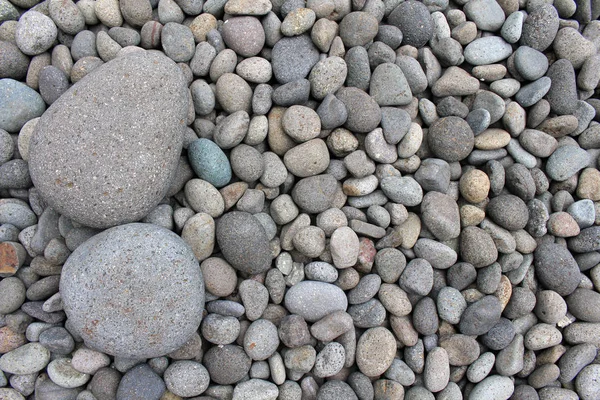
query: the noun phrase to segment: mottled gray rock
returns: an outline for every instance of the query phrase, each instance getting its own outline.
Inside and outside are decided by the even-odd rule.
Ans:
[[[32,180],[44,199],[60,213],[89,226],[107,227],[140,219],[156,206],[166,192],[176,168],[183,139],[184,126],[179,123],[187,114],[188,96],[183,78],[178,68],[165,57],[153,54],[138,53],[114,59],[88,79],[73,87],[52,105],[52,110],[44,114],[31,140],[29,154]],[[155,85],[139,86],[139,79],[147,80],[156,75]],[[113,135],[121,135],[122,131],[128,131],[123,140],[115,141]],[[98,99],[104,99],[104,107],[98,108]],[[70,141],[75,135],[81,139],[76,143]],[[131,127],[131,120],[136,121],[136,130]],[[140,149],[138,143],[145,143],[144,150]],[[153,104],[163,104],[156,111]],[[89,157],[79,157],[84,151]],[[115,81],[115,75],[124,77]],[[143,154],[145,161],[139,160]]]
[[[287,37],[283,38],[276,43],[272,50],[271,63],[273,69],[273,73],[277,81],[282,84],[304,78],[307,76],[315,64],[319,61],[317,49],[308,35],[299,35],[301,36]]]
[[[433,22],[428,9],[423,3],[415,1],[408,1],[400,4],[392,11],[388,17],[388,22],[401,30],[403,34],[403,43],[419,48],[425,45],[433,35]],[[415,24],[414,21],[420,21],[420,24]]]
[[[486,333],[500,320],[500,316],[502,311],[500,301],[495,296],[486,296],[471,305],[470,304],[461,317],[460,324],[460,332],[467,335],[480,335]]]
[[[535,268],[536,274],[541,283],[549,289],[553,290],[563,296],[570,294],[576,289],[581,279],[579,269],[575,260],[569,251],[565,248],[557,244],[551,243],[545,243],[537,247],[535,254]]]
[[[113,228],[93,237],[75,251],[64,265],[61,277],[61,293],[64,306],[72,328],[90,346],[112,355],[136,358],[160,356],[179,348],[199,326],[204,302],[204,285],[198,263],[191,249],[175,234],[163,228],[148,224],[128,224]],[[168,300],[178,306],[173,309],[176,315],[164,311],[157,317],[149,318],[148,313],[154,315],[156,307],[161,310]],[[164,285],[167,275],[173,284],[167,289]],[[160,255],[152,254],[156,246],[163,248]],[[141,297],[140,293],[152,293],[151,298]],[[174,264],[179,271],[176,275],[171,274]],[[120,265],[119,270],[112,269],[113,265]]]
[[[260,222],[249,213],[236,211],[227,213],[217,221],[216,232],[216,239],[226,260],[235,268],[243,272],[250,274],[256,274],[262,272],[270,268],[271,260],[266,233]]]
[[[303,281],[291,287],[287,292],[285,296],[285,305],[288,310],[293,313],[301,316],[309,322],[314,322],[335,311],[345,311],[348,303],[345,295],[342,290],[336,286],[324,282],[310,281]]]
[[[159,400],[162,396],[166,389],[164,382],[158,374],[152,370],[148,364],[144,363],[132,368],[125,374],[119,384],[116,396],[117,399],[140,399]]]

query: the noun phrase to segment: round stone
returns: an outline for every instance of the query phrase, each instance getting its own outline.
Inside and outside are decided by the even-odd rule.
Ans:
[[[12,133],[18,133],[27,122],[42,115],[46,108],[43,98],[37,92],[21,82],[11,79],[0,79],[0,105],[3,110],[0,120],[0,129]]]
[[[91,238],[75,250],[64,265],[62,271],[60,289],[65,310],[72,330],[83,339],[88,346],[113,356],[133,358],[146,358],[162,356],[181,347],[197,330],[201,321],[204,304],[204,285],[200,268],[193,252],[181,238],[172,232],[155,225],[134,223],[111,228]]]
[[[459,183],[459,188],[462,195],[468,202],[474,203],[478,203],[486,199],[490,188],[490,181],[487,175],[483,171],[476,169],[472,169],[461,176]]]
[[[37,11],[32,10],[23,14],[20,18],[17,24],[15,34],[15,40],[17,45],[22,52],[27,55],[36,55],[42,53],[50,48],[56,39],[58,30],[51,18]]]
[[[364,46],[373,40],[377,34],[378,30],[378,21],[372,14],[360,11],[356,11],[351,13],[350,13],[343,18],[339,26],[339,34],[344,44],[348,48],[359,46]]]
[[[251,57],[257,55],[263,47],[265,42],[265,32],[258,18],[251,16],[243,16],[230,18],[223,24],[222,34],[225,44],[239,55],[245,57]]]
[[[206,390],[209,384],[210,378],[209,373],[203,365],[197,362],[189,360],[183,360],[172,363],[164,372],[164,380],[168,390],[175,395],[183,397],[187,397],[198,396]]]
[[[254,360],[258,361],[265,360],[271,356],[276,351],[279,344],[279,340],[277,328],[273,323],[265,319],[260,319],[253,322],[247,329],[244,336],[244,348],[247,354]]]
[[[491,296],[486,296],[469,306],[464,312],[461,317],[460,326],[461,333],[468,335],[479,335],[487,333],[500,319],[502,310],[500,301],[496,297],[489,295]]]
[[[268,239],[265,231],[259,220],[254,217],[250,213],[238,211],[233,211],[224,215],[217,221],[216,234],[216,238],[224,257],[232,266],[238,270],[251,275],[263,272],[270,268],[271,264],[271,253],[269,249]]]
[[[273,47],[271,61],[274,76],[279,83],[283,84],[305,78],[309,73],[313,67],[319,60],[319,52],[313,43],[309,35],[306,34],[298,36],[281,38]]]
[[[388,22],[393,25],[398,27],[402,31],[403,37],[402,44],[410,45],[418,48],[423,46],[429,41],[433,34],[434,26],[428,7],[424,3],[411,0],[400,3],[391,13],[388,18]],[[419,24],[414,22],[419,20]]]
[[[40,119],[30,143],[29,154],[29,167],[33,182],[45,201],[61,214],[87,226],[103,228],[139,220],[154,208],[166,194],[176,169],[181,151],[188,107],[188,92],[186,83],[177,65],[164,56],[155,53],[137,52],[124,57],[119,57],[100,67],[90,76],[64,93]]]
[[[251,360],[245,352],[242,347],[234,345],[226,345],[224,346],[214,346],[207,351],[203,359],[203,363],[210,375],[211,380],[220,385],[228,385],[236,383],[243,379],[249,371],[251,366]]]
[[[474,147],[474,135],[470,127],[466,121],[458,117],[450,116],[451,117],[440,118],[430,126],[427,137],[429,146],[432,152],[438,157],[448,162],[461,161],[470,154]]]
[[[364,332],[359,339],[356,348],[356,362],[358,367],[363,374],[369,377],[373,377],[383,374],[391,365],[394,359],[396,352],[396,340],[393,335],[388,329],[381,327],[375,327]]]
[[[232,173],[230,164],[228,159],[219,146],[209,139],[200,138],[191,143],[188,147],[188,160],[194,171],[200,178],[210,183],[217,188],[223,187],[230,182]]]

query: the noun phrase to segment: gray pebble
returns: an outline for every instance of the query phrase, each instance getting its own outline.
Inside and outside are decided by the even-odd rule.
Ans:
[[[485,296],[480,300],[470,305],[465,311],[461,317],[460,326],[460,330],[463,334],[472,335],[478,335],[486,333],[500,320],[501,308],[500,300],[493,296]]]
[[[133,398],[143,398],[156,400],[160,399],[166,389],[165,385],[161,377],[154,372],[148,365],[144,363],[131,368],[123,377],[120,382],[116,394],[116,399]]]
[[[239,382],[249,372],[251,365],[251,359],[247,356],[242,347],[231,345],[215,346],[209,349],[204,356],[203,363],[210,375],[211,380],[221,385],[229,385]]]
[[[565,181],[582,169],[586,167],[589,160],[588,152],[576,146],[561,146],[549,157],[546,168],[546,171],[549,177],[557,181]]]
[[[410,1],[401,3],[392,11],[388,17],[388,22],[401,30],[403,34],[403,43],[419,48],[425,45],[433,35],[433,23],[428,9],[424,4],[416,1]],[[421,24],[413,24],[416,20],[421,21]]]
[[[270,267],[271,260],[268,248],[268,241],[263,227],[252,215],[245,212],[230,212],[222,217],[217,221],[216,234],[217,241],[225,257],[234,268],[249,274],[255,274],[264,271]],[[243,237],[239,234],[244,232]]]
[[[307,34],[298,36],[282,38],[274,45],[271,58],[273,73],[278,82],[284,84],[299,79],[305,78],[309,73],[312,68],[318,61],[318,51]]]
[[[475,66],[492,64],[507,58],[512,54],[512,47],[500,37],[494,36],[490,36],[477,39],[470,43],[464,50],[464,57],[467,62]]]
[[[558,115],[573,114],[577,105],[576,80],[575,73],[572,63],[565,59],[561,59],[554,62],[550,67],[546,75],[552,82],[546,98],[549,103],[552,110]]]
[[[304,104],[309,100],[310,92],[310,82],[306,79],[299,79],[294,81],[283,84],[275,89],[272,94],[272,100],[275,104],[283,107],[287,107],[295,105],[300,105]]]
[[[260,319],[253,322],[247,329],[244,336],[244,349],[250,358],[260,361],[269,358],[276,350],[279,345],[279,340],[277,328],[273,323],[265,319]]]
[[[58,30],[51,18],[37,11],[30,10],[20,17],[16,27],[15,36],[15,40],[17,45],[22,52],[27,55],[35,55],[40,54],[49,49],[53,44],[58,34]]]
[[[557,11],[554,7],[544,4],[529,13],[524,23],[522,33],[521,43],[534,49],[539,51],[543,51],[549,47],[555,39],[559,26],[559,20]]]
[[[344,125],[348,130],[364,133],[370,132],[377,127],[381,120],[381,111],[379,106],[373,98],[361,90],[351,87],[343,87],[336,94],[337,98],[344,103],[348,112],[348,117]]]
[[[347,306],[347,300],[345,294],[336,286],[324,282],[308,281],[303,281],[291,287],[286,294],[285,299],[286,308],[293,313],[298,314],[311,323],[334,311],[340,310],[345,311]],[[324,297],[329,300],[323,301]]]

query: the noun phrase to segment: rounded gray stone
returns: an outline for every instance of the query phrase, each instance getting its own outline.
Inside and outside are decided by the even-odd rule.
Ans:
[[[300,179],[292,190],[292,197],[297,206],[307,212],[316,214],[324,211],[331,207],[335,195],[337,190],[337,181],[331,174],[324,174]]]
[[[432,19],[426,5],[420,2],[410,0],[399,4],[389,15],[388,22],[401,30],[403,35],[403,43],[419,48],[425,45],[433,35],[434,28]],[[419,21],[418,25],[415,21]]]
[[[204,284],[198,263],[192,251],[184,241],[172,232],[154,225],[137,223],[114,227],[95,236],[76,249],[63,266],[60,289],[65,310],[73,330],[91,347],[115,356],[134,358],[147,358],[161,356],[181,347],[199,327],[204,306]]]
[[[570,295],[575,290],[581,280],[581,274],[575,260],[572,255],[566,248],[554,243],[544,243],[537,247],[534,254],[536,275],[542,285],[551,290],[553,290],[562,296]]]
[[[309,73],[313,67],[319,60],[319,54],[318,50],[314,45],[309,35],[304,34],[299,36],[282,38],[275,44],[272,51],[271,62],[273,73],[277,81],[282,84],[305,78]]]
[[[272,322],[265,319],[260,319],[253,322],[247,329],[244,336],[244,348],[246,352],[253,360],[260,361],[268,359],[277,349],[279,345],[279,340],[277,328]]]
[[[344,44],[348,48],[359,46],[364,46],[374,39],[378,31],[378,21],[372,14],[361,11],[355,11],[345,16],[340,23],[339,28],[339,34]]]
[[[348,305],[348,301],[344,292],[338,287],[329,283],[314,281],[302,281],[288,289],[285,298],[285,307],[292,313],[300,315],[306,320],[310,322],[314,322],[335,311],[345,311]]]
[[[491,217],[494,222],[506,229],[512,231],[516,231],[524,228],[527,224],[529,217],[529,212],[526,203],[518,197],[513,195],[507,194],[492,198],[489,203],[486,209],[487,215]]]
[[[486,296],[474,303],[469,305],[461,317],[460,326],[461,333],[468,335],[479,335],[487,333],[500,319],[502,310],[500,300],[492,295]]]
[[[58,29],[51,18],[35,10],[30,10],[21,16],[17,25],[15,33],[15,40],[17,45],[22,52],[27,55],[35,55],[40,54],[49,49],[53,44],[56,39],[58,33]]]
[[[0,42],[0,52],[4,55],[0,60],[0,76],[4,78],[21,79],[25,78],[27,74],[30,59],[18,48],[16,44],[2,40]]]
[[[346,107],[348,114],[344,127],[352,131],[363,133],[368,133],[375,129],[381,121],[381,109],[375,100],[365,92],[355,87],[342,87],[335,95]]]
[[[188,91],[183,75],[173,62],[164,56],[143,52],[117,58],[96,70],[93,75],[70,88],[42,117],[31,139],[29,154],[29,164],[32,180],[44,199],[58,212],[88,226],[104,228],[141,219],[156,206],[166,193],[177,166],[181,150],[188,106]]]
[[[468,156],[474,148],[474,137],[473,132],[466,121],[458,117],[451,116],[439,119],[430,126],[427,137],[429,146],[432,152],[438,157],[448,162],[460,161]]]
[[[249,371],[251,366],[251,360],[245,352],[242,347],[234,345],[227,345],[223,346],[215,346],[209,349],[205,354],[203,359],[203,363],[210,375],[211,380],[220,385],[230,385],[238,382],[244,378]]]
[[[251,16],[231,17],[223,24],[222,33],[223,39],[228,48],[232,49],[239,55],[245,57],[252,57],[258,54],[263,47],[265,42],[265,32],[258,18]]]
[[[70,86],[68,78],[61,70],[53,66],[47,66],[42,69],[39,79],[39,90],[42,97],[47,104],[51,104],[59,98]]]
[[[227,213],[217,220],[216,231],[216,238],[224,257],[232,266],[238,270],[248,274],[257,274],[265,271],[271,267],[271,257],[269,249],[268,239],[265,231],[259,221],[247,212],[236,211]]]
[[[116,393],[116,399],[138,399],[159,400],[166,390],[165,384],[160,376],[147,364],[143,363],[136,366],[127,371],[118,385],[118,389]],[[92,388],[92,393],[100,394],[98,389],[94,392]],[[109,398],[107,392],[106,397],[96,397],[100,398]]]
[[[0,129],[12,133],[18,133],[27,122],[42,115],[47,108],[40,94],[23,83],[9,78],[5,79],[0,79],[0,102],[3,112],[0,116]]]
[[[465,61],[476,66],[492,64],[507,58],[512,54],[512,48],[509,43],[505,42],[503,38],[496,36],[489,36],[476,39],[465,47],[464,52]]]
[[[189,360],[183,360],[172,363],[165,371],[163,377],[168,390],[175,395],[183,397],[190,397],[202,394],[208,387],[210,380],[209,373],[203,365],[197,362]]]
[[[546,50],[552,43],[558,31],[559,25],[559,17],[555,7],[548,4],[543,4],[533,10],[526,18],[522,30],[521,43],[534,49],[540,51]]]

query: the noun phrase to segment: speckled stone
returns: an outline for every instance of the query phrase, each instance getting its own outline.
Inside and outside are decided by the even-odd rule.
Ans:
[[[134,358],[147,358],[161,356],[175,350],[185,343],[200,325],[204,303],[204,285],[200,268],[193,252],[181,238],[172,232],[155,225],[135,223],[114,227],[95,236],[76,249],[63,266],[60,290],[64,307],[72,329],[91,347],[115,356]]]
[[[216,232],[216,238],[220,248],[225,258],[232,266],[238,270],[248,274],[257,274],[265,271],[271,267],[271,257],[266,233],[260,222],[249,213],[238,211],[227,213],[217,221]]]
[[[29,166],[32,179],[43,198],[60,213],[88,226],[103,228],[138,220],[154,208],[167,192],[179,160],[188,108],[188,93],[185,81],[178,67],[166,57],[153,53],[138,52],[124,57],[118,57],[95,71],[93,75],[70,88],[42,117],[31,139],[29,153]]]
[[[337,286],[323,282],[313,281],[303,281],[289,288],[285,296],[285,307],[292,313],[300,315],[306,320],[310,322],[314,322],[335,311],[345,311],[348,305],[348,301],[343,291]]]
[[[542,285],[549,289],[553,290],[562,296],[570,295],[577,287],[582,278],[576,262],[572,255],[566,248],[554,243],[545,243],[537,247],[535,253],[535,267],[536,275]]]

